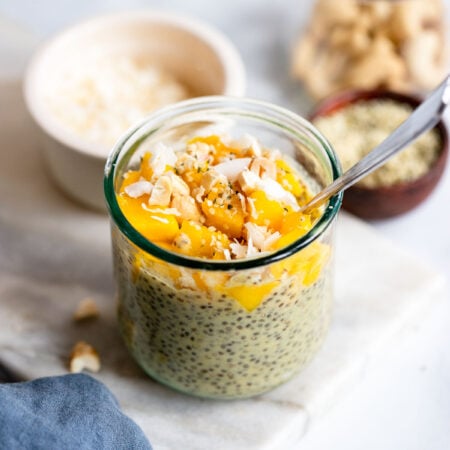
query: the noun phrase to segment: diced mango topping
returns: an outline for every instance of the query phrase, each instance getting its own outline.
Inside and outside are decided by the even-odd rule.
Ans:
[[[232,297],[242,305],[249,312],[258,307],[261,303],[272,291],[279,283],[279,281],[272,281],[264,284],[254,285],[242,285],[227,287],[219,287],[220,291]]]
[[[123,180],[120,189],[120,193],[126,192],[125,191],[126,187],[135,183],[138,182],[142,175],[141,176],[141,171],[135,171],[131,170],[126,173],[126,175]]]
[[[207,195],[201,206],[203,212],[209,225],[214,227],[226,234],[232,239],[241,237],[244,223],[244,216],[241,203],[239,199],[232,189],[227,186],[219,184],[214,187]]]
[[[142,178],[149,180],[153,177],[153,172],[150,161],[152,156],[151,152],[146,152],[148,153],[144,154],[141,162],[140,169],[138,172]]]
[[[258,190],[249,195],[249,200],[252,204],[251,208],[253,210],[249,220],[261,226],[265,226],[276,231],[280,230],[284,218],[289,210],[288,207],[276,200],[270,199],[264,191]]]
[[[298,198],[303,195],[306,191],[306,187],[302,183],[297,176],[294,171],[286,161],[282,159],[278,159],[276,162],[277,170],[277,180],[280,185],[290,192],[296,197]]]
[[[217,135],[205,136],[188,140],[184,151],[161,146],[143,155],[140,166],[125,173],[117,196],[119,207],[134,228],[146,238],[167,250],[188,256],[216,260],[230,260],[256,256],[260,253],[280,249],[299,239],[310,231],[321,212],[319,208],[307,214],[300,211],[300,207],[312,197],[293,163],[286,161],[280,154],[247,140],[246,144],[225,141]],[[263,301],[285,276],[297,276],[305,286],[315,282],[328,258],[329,248],[317,241],[298,253],[271,265],[266,277],[256,284],[226,282],[233,276],[228,273],[218,273],[206,279],[202,272],[179,270],[174,266],[138,251],[134,263],[132,277],[136,280],[143,265],[158,264],[162,276],[179,280],[191,276],[191,285],[204,292],[217,289],[233,298],[247,311],[251,311]],[[210,282],[219,276],[221,282]]]
[[[299,212],[291,212],[284,217],[282,227],[281,225],[280,231],[283,237],[291,232],[296,232],[297,236],[294,240],[299,238],[311,230],[313,225],[310,216]],[[287,246],[287,243],[283,244]]]
[[[273,264],[271,267],[271,272],[274,278],[280,279],[284,274],[297,276],[299,278],[303,285],[308,286],[317,281],[323,266],[327,263],[329,256],[330,250],[328,246],[317,241],[315,241],[302,250],[285,259]],[[287,242],[280,242],[280,248],[296,240],[293,236],[288,236]]]
[[[191,221],[184,220],[178,233],[174,240],[174,249],[186,255],[195,255],[201,257],[212,259],[224,259],[223,255],[223,251],[229,247],[229,240],[227,235],[219,231],[216,231],[209,227],[204,226]],[[221,258],[215,258],[217,254]]]
[[[174,215],[161,212],[160,208],[150,206],[142,209],[142,199],[133,199],[126,196],[118,196],[119,205],[124,214],[136,230],[149,240],[159,242],[172,242],[179,230],[178,223]]]

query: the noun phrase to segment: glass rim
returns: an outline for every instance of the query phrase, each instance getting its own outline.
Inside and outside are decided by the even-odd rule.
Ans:
[[[266,119],[267,123],[287,129],[282,123],[274,120],[273,116],[287,120],[293,128],[287,128],[293,133],[295,126],[299,126],[311,133],[325,151],[331,166],[333,181],[342,174],[339,161],[329,142],[309,121],[289,110],[271,103],[254,99],[223,96],[206,96],[179,102],[157,110],[127,131],[115,145],[109,155],[105,166],[104,177],[104,192],[109,213],[112,220],[122,233],[135,245],[151,255],[169,263],[187,268],[213,271],[242,270],[265,266],[284,259],[302,250],[322,235],[333,221],[339,210],[342,202],[343,192],[338,193],[329,199],[324,212],[310,231],[290,244],[280,249],[258,257],[246,258],[231,260],[215,260],[190,257],[182,254],[169,251],[153,243],[137,231],[127,219],[120,208],[116,196],[114,185],[117,163],[122,151],[130,141],[145,128],[148,133],[166,120],[173,119],[183,114],[217,109],[220,114],[219,108],[235,108],[235,113],[239,113],[239,109],[245,108],[259,110],[257,118]],[[138,142],[144,138],[140,137]],[[146,133],[145,138],[150,134]]]

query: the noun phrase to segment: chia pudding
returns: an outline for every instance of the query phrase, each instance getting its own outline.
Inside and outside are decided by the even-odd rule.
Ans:
[[[180,265],[144,251],[127,237],[117,225],[112,224],[112,235],[115,276],[118,288],[118,315],[120,331],[130,352],[145,371],[156,380],[182,392],[209,398],[232,399],[253,396],[271,389],[289,379],[309,362],[320,346],[328,329],[332,304],[331,227],[301,250],[269,263],[241,269],[214,270]],[[213,136],[190,139],[183,151],[174,155],[166,148],[145,154],[138,167],[125,173],[116,199],[125,217],[140,234],[169,254],[180,254],[196,260],[230,262],[257,259],[287,247],[310,231],[324,213],[320,208],[306,213],[299,208],[312,197],[309,179],[296,164],[275,151],[264,148],[253,138],[237,143]]]
[[[328,262],[315,282],[308,286],[303,286],[300,277],[295,275],[287,277],[280,282],[256,309],[247,311],[234,298],[213,289],[207,291],[178,287],[177,283],[166,275],[168,271],[163,262],[151,261],[140,265],[138,272],[134,269],[139,252],[116,228],[113,232],[115,267],[115,274],[119,288],[118,296],[119,300],[118,314],[120,330],[127,346],[140,365],[151,377],[178,390],[201,396],[227,399],[247,397],[267,391],[289,379],[306,365],[321,345],[329,325],[332,297],[331,279]]]

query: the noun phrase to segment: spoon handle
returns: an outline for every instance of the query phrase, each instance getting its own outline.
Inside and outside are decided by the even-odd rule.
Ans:
[[[450,76],[447,76],[441,84],[415,109],[413,113],[380,144],[357,163],[319,193],[307,204],[301,209],[304,211],[320,205],[330,197],[346,189],[356,183],[362,178],[376,169],[422,134],[435,126],[439,121],[443,112],[450,101]]]

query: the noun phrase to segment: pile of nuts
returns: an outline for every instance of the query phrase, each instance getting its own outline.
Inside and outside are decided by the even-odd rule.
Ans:
[[[370,89],[383,88],[402,92],[425,91],[437,85],[445,75],[447,58],[444,31],[444,8],[441,0],[404,0],[400,1],[382,0],[317,0],[311,21],[304,36],[298,42],[294,50],[292,69],[295,77],[301,79],[309,93],[316,99],[321,99],[337,91],[350,88]]]

